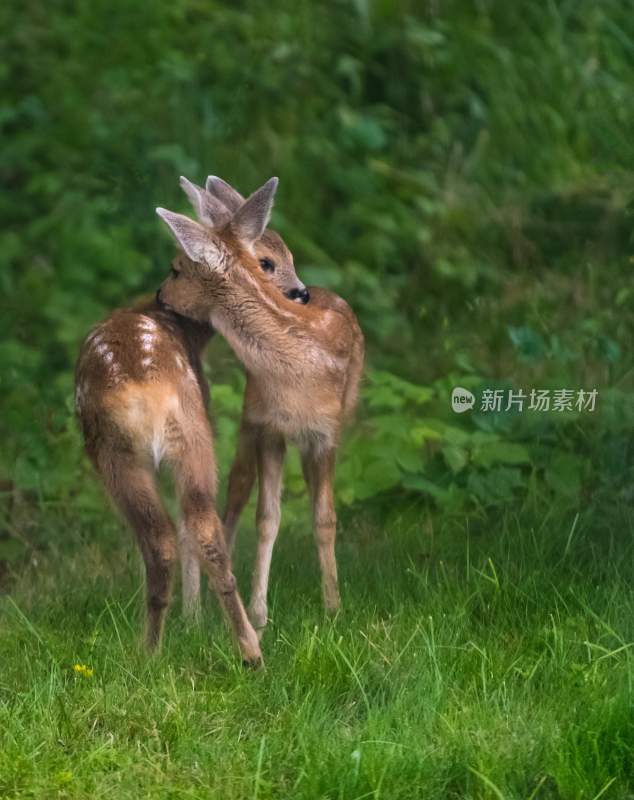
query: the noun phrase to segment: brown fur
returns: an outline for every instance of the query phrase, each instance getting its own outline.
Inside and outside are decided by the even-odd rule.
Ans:
[[[340,605],[335,554],[336,522],[333,488],[336,454],[343,424],[351,419],[356,405],[364,354],[363,337],[354,313],[340,297],[324,289],[309,287],[311,299],[307,308],[308,316],[299,307],[296,312],[309,323],[309,328],[319,346],[304,357],[300,349],[293,354],[305,369],[291,368],[289,376],[265,369],[258,370],[248,369],[243,414],[237,453],[230,473],[227,505],[224,517],[230,552],[233,548],[237,523],[258,474],[259,493],[256,517],[259,536],[258,552],[253,581],[249,615],[258,632],[266,626],[268,579],[272,550],[278,531],[280,519],[281,474],[286,443],[290,441],[299,445],[304,476],[311,496],[314,530],[321,570],[324,605],[329,612],[335,612]],[[290,340],[276,339],[275,346],[285,349],[293,346],[292,332],[288,331]]]
[[[76,371],[76,407],[88,453],[113,500],[134,531],[145,563],[147,598],[147,645],[151,650],[158,646],[170,597],[173,570],[178,547],[180,551],[185,612],[194,613],[199,605],[199,561],[208,573],[245,660],[256,663],[261,656],[257,638],[243,608],[231,570],[222,524],[215,509],[217,484],[212,435],[206,413],[208,389],[201,367],[201,354],[213,331],[209,324],[188,320],[152,301],[133,308],[118,310],[91,332],[81,348]],[[256,258],[285,255],[287,266],[270,280],[275,293],[301,287],[292,265],[292,258],[278,235],[267,231],[255,245]],[[177,532],[161,501],[154,476],[161,461],[167,463],[174,475],[184,520]],[[174,261],[174,268],[185,259],[181,256]]]
[[[190,221],[190,227],[180,219],[174,221],[177,238],[190,254],[177,278],[170,278],[161,286],[161,300],[176,311],[202,323],[208,322],[225,337],[247,369],[247,382],[238,452],[230,475],[225,527],[231,551],[238,517],[251,492],[257,471],[259,482],[257,521],[259,542],[249,615],[256,628],[263,629],[267,620],[267,585],[273,546],[279,529],[283,458],[287,441],[299,445],[304,473],[311,494],[315,532],[321,569],[324,604],[330,612],[340,607],[335,556],[336,517],[333,494],[335,458],[342,428],[354,411],[363,362],[363,337],[355,315],[343,299],[324,289],[311,288],[311,302],[301,306],[278,294],[264,277],[256,259],[239,241],[231,224],[219,232]]]

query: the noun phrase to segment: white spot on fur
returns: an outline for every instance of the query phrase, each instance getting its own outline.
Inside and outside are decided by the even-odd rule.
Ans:
[[[147,368],[152,365],[152,360],[150,357],[146,357],[142,359],[141,363],[144,368]]]
[[[163,433],[162,431],[155,431],[152,441],[152,451],[155,468],[158,469],[159,466],[165,453],[165,443]]]

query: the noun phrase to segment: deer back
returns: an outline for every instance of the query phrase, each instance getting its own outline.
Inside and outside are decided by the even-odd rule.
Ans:
[[[94,458],[103,448],[116,447],[123,452],[149,452],[158,464],[164,450],[162,434],[171,419],[185,421],[203,413],[209,390],[202,374],[200,351],[212,332],[210,328],[180,318],[171,312],[163,310],[155,301],[132,308],[117,310],[89,334],[81,349],[76,370],[76,408],[83,430],[88,452]]]

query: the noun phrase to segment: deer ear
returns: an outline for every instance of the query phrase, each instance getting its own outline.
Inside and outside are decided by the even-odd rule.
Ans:
[[[217,176],[210,175],[207,179],[205,187],[207,192],[216,198],[232,213],[236,212],[244,202],[244,197],[235,189],[229,184]]]
[[[200,196],[203,191],[203,188],[191,182],[183,176],[180,176],[179,181],[180,186],[183,190],[189,199],[193,209],[198,215],[200,208]]]
[[[232,228],[238,239],[245,245],[249,247],[261,237],[269,221],[273,204],[274,197],[278,183],[278,177],[273,177],[251,195],[236,212],[232,221]]]
[[[217,229],[224,227],[230,220],[231,216],[230,212],[221,201],[211,195],[201,187],[194,184],[182,175],[179,182],[181,187],[187,195],[198,218],[200,220]]]
[[[205,264],[213,268],[220,255],[218,246],[210,232],[198,223],[183,215],[172,212],[158,206],[156,212],[167,225],[178,243],[189,258],[196,262]]]

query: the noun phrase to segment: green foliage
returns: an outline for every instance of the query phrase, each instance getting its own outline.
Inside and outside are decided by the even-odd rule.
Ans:
[[[457,0],[443,3],[369,2],[163,2],[19,3],[9,0],[0,11],[6,43],[1,71],[6,100],[2,110],[0,285],[1,478],[35,505],[66,503],[77,509],[101,505],[72,417],[72,367],[81,340],[95,320],[157,285],[164,275],[173,244],[159,230],[153,208],[183,204],[176,180],[181,172],[199,181],[214,171],[247,191],[274,173],[282,179],[274,222],[295,253],[299,272],[307,281],[331,287],[347,298],[358,313],[368,344],[368,368],[358,422],[342,450],[337,488],[341,504],[429,500],[447,508],[492,508],[520,498],[535,485],[547,500],[574,506],[626,497],[632,482],[631,346],[633,321],[630,220],[633,150],[634,16],[620,0],[511,4]],[[453,387],[599,388],[599,404],[594,415],[452,414],[448,400]],[[231,459],[242,383],[238,372],[215,344],[209,358],[222,474]],[[300,492],[299,468],[292,462],[287,486],[292,497]]]

